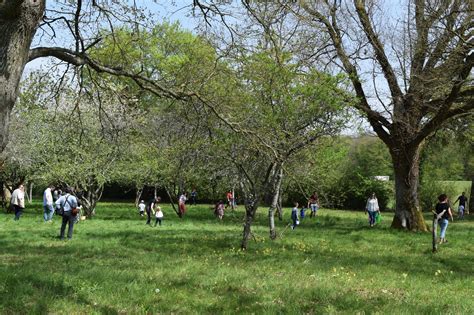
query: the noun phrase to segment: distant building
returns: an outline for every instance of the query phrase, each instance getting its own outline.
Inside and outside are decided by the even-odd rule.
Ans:
[[[373,180],[374,179],[381,181],[389,181],[390,177],[389,179],[389,176],[373,176]]]

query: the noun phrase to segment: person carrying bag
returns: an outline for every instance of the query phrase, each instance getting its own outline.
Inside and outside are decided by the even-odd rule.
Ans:
[[[78,214],[78,203],[77,198],[73,195],[71,195],[72,189],[68,188],[65,195],[60,197],[56,202],[56,205],[60,207],[62,214],[62,223],[60,231],[60,236],[58,237],[62,240],[64,237],[66,225],[68,225],[68,233],[67,237],[69,240],[72,239],[73,229],[77,214]]]

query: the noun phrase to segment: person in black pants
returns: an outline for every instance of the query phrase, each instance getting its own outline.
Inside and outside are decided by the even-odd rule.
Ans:
[[[147,225],[151,225],[151,216],[156,212],[154,211],[155,205],[162,199],[159,197],[154,197],[156,198],[151,199],[148,204],[146,208],[147,219],[146,223]]]

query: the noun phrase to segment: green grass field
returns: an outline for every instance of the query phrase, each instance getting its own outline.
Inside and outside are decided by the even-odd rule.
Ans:
[[[381,224],[370,230],[364,213],[327,210],[323,209],[316,219],[305,218],[295,231],[284,227],[289,221],[289,209],[285,213],[285,220],[278,223],[279,239],[271,242],[267,237],[265,209],[261,208],[254,228],[256,239],[251,241],[249,251],[239,251],[243,212],[242,207],[221,222],[215,220],[208,206],[189,207],[187,216],[181,220],[165,205],[165,220],[162,228],[145,226],[145,221],[137,215],[132,205],[123,203],[100,203],[95,218],[78,224],[72,241],[56,240],[61,222],[57,219],[52,225],[43,223],[38,205],[30,206],[19,222],[12,221],[13,215],[0,214],[0,312],[6,314],[52,313],[57,314],[116,314],[173,313],[177,314],[266,313],[325,313],[434,314],[474,314],[474,214],[465,221],[450,224],[447,235],[449,243],[441,245],[438,254],[431,254],[431,234],[418,234],[389,230],[391,214],[385,214]]]

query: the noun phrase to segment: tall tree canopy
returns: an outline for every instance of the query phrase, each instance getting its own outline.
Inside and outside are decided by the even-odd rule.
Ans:
[[[468,0],[440,1],[408,0],[389,9],[389,3],[359,0],[344,1],[300,1],[296,4],[283,4],[304,22],[311,26],[319,36],[322,31],[327,37],[327,48],[315,52],[329,63],[335,64],[349,75],[355,93],[359,101],[354,105],[367,119],[374,130],[390,151],[395,174],[396,196],[396,212],[392,226],[418,230],[427,230],[420,210],[418,197],[420,152],[426,140],[448,120],[473,111],[474,107],[474,90],[472,70],[474,62],[474,12],[473,2]]]

